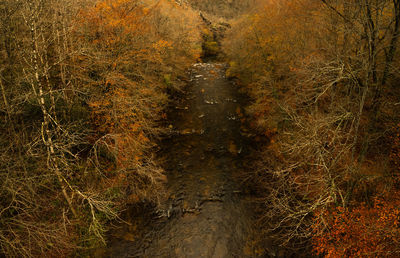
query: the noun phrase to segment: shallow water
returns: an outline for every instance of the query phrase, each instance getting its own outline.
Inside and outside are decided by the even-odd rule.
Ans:
[[[235,85],[225,78],[225,64],[200,63],[193,65],[191,72],[191,80],[184,98],[178,102],[169,115],[171,123],[170,127],[173,132],[172,136],[163,143],[161,155],[165,162],[164,166],[167,176],[168,200],[155,216],[146,223],[150,225],[144,228],[140,240],[134,241],[135,236],[127,240],[127,237],[112,240],[108,251],[110,257],[245,257],[244,251],[246,242],[251,224],[251,213],[242,197],[241,191],[233,176],[241,167],[241,158],[246,149],[246,141],[241,135],[240,130],[243,117],[241,107],[241,98]]]

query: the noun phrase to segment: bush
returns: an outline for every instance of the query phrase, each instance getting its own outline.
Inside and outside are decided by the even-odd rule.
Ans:
[[[356,220],[362,211],[375,212],[373,207],[365,207],[362,203],[369,203],[383,192],[391,194],[398,192],[394,177],[388,177],[393,169],[389,167],[388,156],[392,149],[387,128],[391,128],[399,118],[390,109],[399,110],[393,104],[393,96],[398,96],[395,84],[386,80],[390,77],[395,78],[396,72],[385,73],[389,67],[399,62],[398,53],[391,57],[376,49],[397,50],[399,28],[392,25],[400,20],[400,5],[391,1],[382,1],[374,5],[367,1],[356,3],[325,1],[319,2],[303,0],[271,2],[265,3],[252,13],[234,23],[223,46],[232,65],[226,74],[238,78],[253,101],[246,111],[252,119],[251,124],[258,137],[269,143],[260,147],[256,165],[246,177],[251,179],[252,184],[262,201],[259,205],[261,221],[264,227],[260,227],[266,237],[273,237],[278,244],[304,250],[311,249],[313,241],[318,241],[319,254],[330,254],[338,252],[339,256],[371,255],[370,250],[365,251],[369,244],[350,237],[346,243],[351,247],[349,253],[338,251],[340,241],[339,234],[332,244],[331,240],[321,243],[321,239],[330,239],[331,229],[347,225],[344,231],[360,226]],[[376,242],[384,241],[390,248],[377,249],[378,255],[387,256],[398,250],[392,248],[392,239],[386,239],[384,235],[395,229],[378,220],[370,219],[365,228],[374,232],[371,227],[376,222],[387,231]],[[339,225],[335,223],[344,217],[334,210],[343,209],[353,217]],[[390,214],[397,214],[397,210],[390,208],[398,201],[384,198],[385,207],[389,207]],[[381,22],[382,27],[374,27],[376,20]],[[380,40],[369,36],[386,35]],[[391,103],[389,107],[383,108],[382,103]],[[372,19],[362,13],[371,13]],[[353,250],[363,250],[360,254]]]

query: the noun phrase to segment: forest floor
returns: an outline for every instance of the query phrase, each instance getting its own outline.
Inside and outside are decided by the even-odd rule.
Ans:
[[[165,207],[143,222],[139,234],[136,226],[119,230],[111,240],[107,252],[109,257],[247,257],[251,252],[244,247],[248,241],[252,225],[251,209],[233,175],[239,172],[243,165],[242,158],[248,149],[246,138],[242,136],[241,128],[243,97],[238,92],[238,87],[232,82],[225,78],[226,65],[215,63],[197,63],[191,69],[190,82],[182,98],[177,101],[169,116],[172,135],[163,141],[160,153],[167,175],[168,200]]]

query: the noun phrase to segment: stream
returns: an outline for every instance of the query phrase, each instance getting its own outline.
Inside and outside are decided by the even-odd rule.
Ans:
[[[243,117],[241,106],[241,97],[235,84],[225,78],[226,65],[217,63],[195,63],[190,71],[190,81],[185,93],[185,97],[177,103],[174,109],[169,115],[173,136],[163,141],[161,154],[165,162],[164,166],[168,180],[167,184],[168,200],[162,208],[147,223],[139,240],[134,240],[135,236],[112,239],[110,244],[107,257],[247,257],[245,247],[252,225],[252,214],[242,194],[240,187],[234,179],[234,174],[241,170],[242,162],[242,157],[246,150],[246,139],[241,136],[241,121]]]

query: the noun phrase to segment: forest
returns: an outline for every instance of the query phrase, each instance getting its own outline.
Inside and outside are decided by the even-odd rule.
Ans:
[[[400,0],[31,0],[0,0],[0,257],[400,257],[400,69]],[[123,230],[122,237],[115,237],[118,230]],[[181,240],[174,232],[183,232]],[[144,245],[144,236],[151,239]]]

